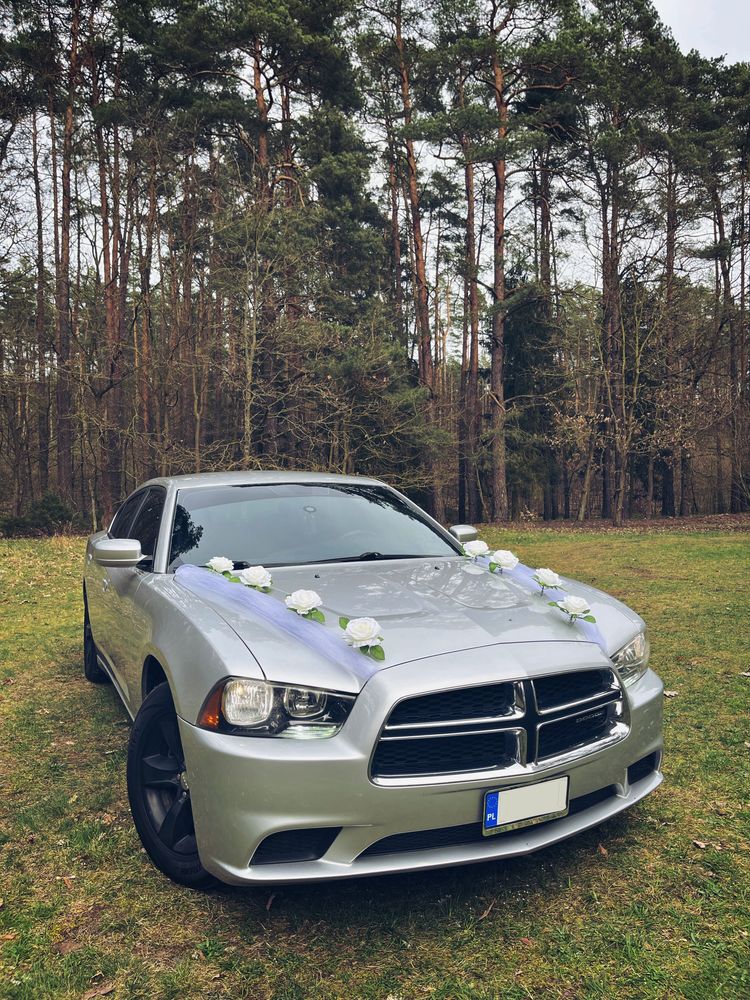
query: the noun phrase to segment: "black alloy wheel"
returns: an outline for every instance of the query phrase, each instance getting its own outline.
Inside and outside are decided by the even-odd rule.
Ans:
[[[129,740],[127,767],[127,785],[132,816],[143,846],[156,867],[174,881],[193,888],[206,888],[214,883],[214,878],[201,866],[195,834],[189,785],[176,714],[168,684],[162,683],[149,693],[138,711]]]
[[[96,646],[94,642],[89,617],[86,596],[84,591],[84,614],[83,637],[83,666],[85,678],[93,683],[104,683],[109,681],[109,677],[99,665]]]

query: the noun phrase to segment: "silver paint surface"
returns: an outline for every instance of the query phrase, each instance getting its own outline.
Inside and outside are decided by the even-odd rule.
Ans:
[[[659,771],[631,789],[627,783],[627,766],[649,753],[661,751],[661,683],[652,671],[625,692],[630,715],[630,734],[615,746],[582,755],[573,765],[539,768],[532,777],[570,773],[572,798],[614,783],[619,795],[589,811],[486,843],[356,860],[363,848],[391,834],[477,822],[485,789],[531,780],[529,775],[478,774],[454,780],[383,787],[370,780],[367,768],[379,733],[393,705],[405,697],[459,687],[611,665],[608,657],[644,628],[643,620],[623,603],[585,584],[564,580],[567,591],[587,597],[606,643],[606,653],[587,639],[541,596],[457,557],[274,568],[274,595],[279,598],[297,588],[311,588],[321,594],[328,625],[336,629],[339,615],[376,617],[383,629],[386,659],[368,681],[319,655],[303,643],[217,600],[202,600],[179,585],[166,569],[176,490],[245,483],[300,482],[380,482],[376,480],[320,474],[242,472],[165,478],[149,481],[166,486],[166,501],[152,573],[138,568],[104,567],[92,560],[92,544],[108,533],[90,536],[83,576],[94,640],[129,714],[134,717],[141,703],[144,665],[150,656],[159,663],[169,681],[181,727],[201,858],[207,869],[229,883],[292,881],[440,866],[523,853],[554,842],[627,807],[660,783]],[[194,726],[201,706],[210,689],[228,674],[357,694],[352,714],[335,738],[305,741],[220,735]],[[340,826],[345,828],[321,861],[249,867],[254,849],[269,832],[305,827]],[[443,527],[428,519],[445,538],[451,537]]]

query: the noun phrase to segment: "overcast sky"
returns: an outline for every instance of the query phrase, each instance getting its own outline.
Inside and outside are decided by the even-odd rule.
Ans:
[[[672,29],[673,35],[684,51],[695,48],[704,56],[726,55],[728,62],[750,61],[750,0],[652,0],[664,21]]]

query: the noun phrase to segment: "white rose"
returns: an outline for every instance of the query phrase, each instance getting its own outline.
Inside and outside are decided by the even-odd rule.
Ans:
[[[226,572],[232,572],[234,568],[234,562],[228,558],[220,556],[215,556],[210,559],[207,564],[208,568],[218,573],[222,574]]]
[[[560,587],[562,582],[558,574],[548,568],[537,568],[534,575],[538,583],[544,587]]]
[[[287,596],[285,599],[286,606],[300,615],[305,615],[319,607],[322,602],[322,598],[315,591],[311,590],[300,589]]]
[[[265,588],[270,587],[272,583],[272,575],[264,566],[253,566],[242,570],[238,574],[239,579],[244,585],[252,587]]]
[[[347,643],[355,648],[359,648],[379,644],[382,640],[379,623],[374,618],[368,617],[362,617],[349,620],[345,630],[345,638]]]
[[[558,602],[559,607],[568,614],[580,616],[588,614],[590,610],[589,603],[586,599],[578,596],[570,595],[563,600]]]
[[[512,570],[518,565],[519,560],[510,550],[496,550],[492,555],[492,561],[502,569]]]
[[[487,543],[481,540],[474,540],[465,543],[463,547],[466,555],[475,558],[479,556],[485,555],[490,551]]]

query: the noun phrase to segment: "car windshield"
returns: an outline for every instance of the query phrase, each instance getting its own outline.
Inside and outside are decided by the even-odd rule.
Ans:
[[[237,568],[253,565],[276,566],[323,562],[364,561],[391,558],[456,556],[462,551],[431,526],[421,514],[390,489],[375,485],[334,483],[324,484],[277,484],[187,488],[178,491],[170,553],[170,570],[184,563],[204,566],[214,555],[232,558]]]

